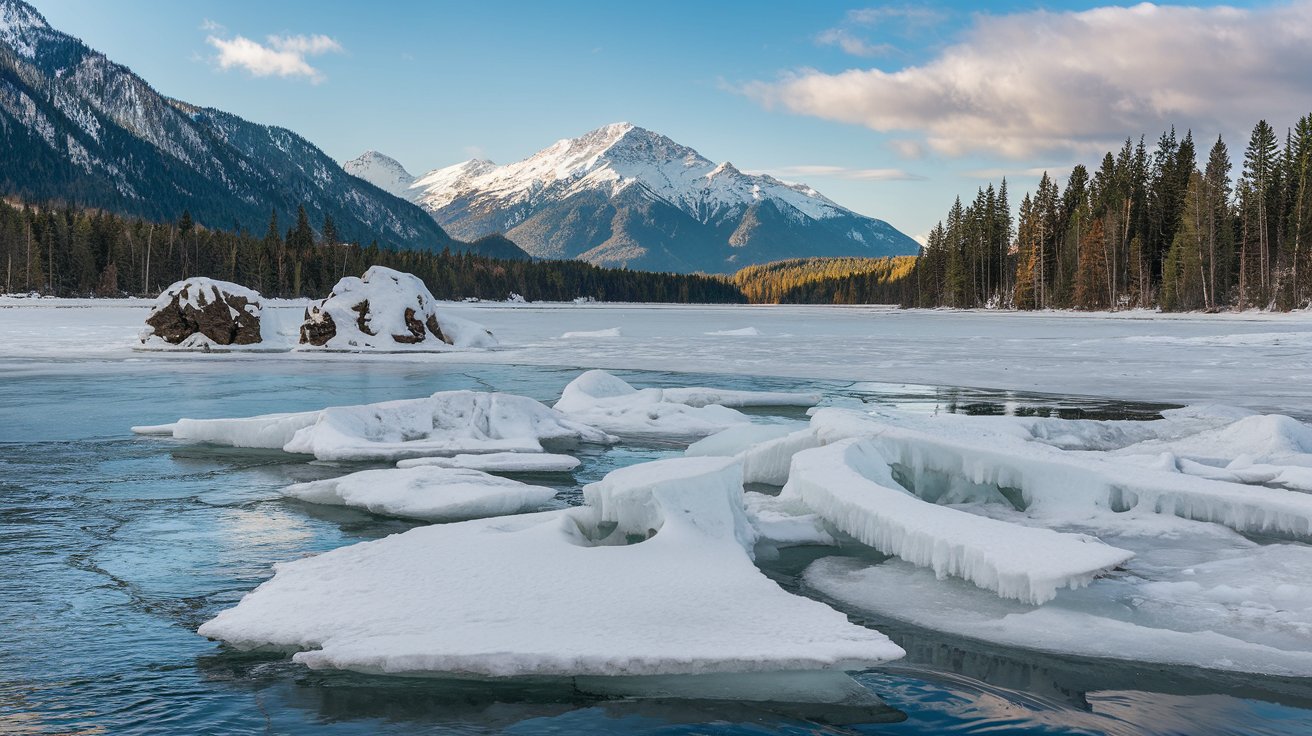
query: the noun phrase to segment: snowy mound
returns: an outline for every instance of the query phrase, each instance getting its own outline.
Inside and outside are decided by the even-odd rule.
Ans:
[[[463,391],[439,392],[427,398],[385,402],[357,406],[333,407],[318,411],[234,419],[182,419],[171,425],[132,428],[138,434],[166,435],[181,439],[242,447],[267,448],[312,455],[321,460],[346,461],[389,461],[426,456],[500,452],[543,452],[543,443],[568,446],[580,443],[612,444],[614,437],[574,420],[530,398],[510,394]]]
[[[462,468],[497,473],[552,473],[573,471],[581,464],[577,458],[567,455],[544,453],[525,453],[497,452],[484,454],[464,454],[447,457],[426,457],[402,460],[396,464],[401,468],[431,466],[447,468]]]
[[[337,283],[329,297],[307,309],[300,333],[300,342],[305,345],[347,350],[386,349],[439,349],[451,346],[462,348],[496,347],[497,342],[489,331],[477,324],[444,313],[436,307],[436,300],[419,277],[380,266],[371,266],[361,278],[345,277]]]
[[[820,401],[820,395],[776,392],[761,392],[695,387],[637,389],[616,376],[601,370],[590,370],[581,375],[565,387],[555,407],[574,418],[623,437],[638,438],[689,439],[702,438],[750,421],[745,415],[727,407],[770,406],[812,406]]]
[[[612,338],[621,337],[621,331],[619,327],[590,331],[569,331],[562,334],[560,339],[595,338]]]
[[[741,479],[732,460],[677,460],[646,464],[642,472],[623,472],[589,488],[589,498],[601,506],[426,527],[277,566],[274,577],[199,629],[201,634],[241,648],[273,647],[297,652],[293,659],[312,668],[340,668],[372,673],[445,675],[461,677],[560,676],[632,676],[832,670],[867,667],[902,656],[903,651],[878,632],[855,625],[826,605],[787,593],[757,570],[742,543]],[[624,545],[632,533],[644,541]]]
[[[1104,544],[1095,538],[1012,524],[925,502],[904,489],[892,478],[891,469],[872,442],[848,439],[830,446],[802,451],[793,458],[791,474],[781,496],[798,499],[847,534],[884,553],[933,570],[938,578],[960,577],[1001,596],[1039,605],[1052,599],[1060,588],[1079,588],[1131,558],[1133,553]]]
[[[749,423],[748,417],[733,409],[715,405],[695,407],[666,400],[664,390],[656,388],[637,389],[617,377],[600,370],[593,370],[584,373],[565,387],[554,407],[571,418],[624,438],[636,439],[685,440],[697,439],[720,431],[732,425]]]
[[[704,334],[710,336],[761,336],[760,331],[754,327],[748,327],[739,329],[731,329],[705,332]]]
[[[315,503],[351,506],[377,514],[438,522],[447,522],[515,514],[540,509],[554,498],[555,490],[490,475],[476,470],[427,466],[415,468],[368,470],[337,478],[292,485],[283,490],[284,495]]]
[[[196,348],[212,346],[250,345],[262,342],[260,317],[262,300],[261,294],[237,284],[200,277],[195,277],[171,284],[156,300],[146,321],[148,328],[141,333],[141,342],[146,345],[166,345]]]

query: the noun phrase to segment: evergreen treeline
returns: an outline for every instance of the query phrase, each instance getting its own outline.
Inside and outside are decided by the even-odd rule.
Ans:
[[[906,278],[915,266],[916,258],[910,255],[886,258],[808,258],[787,260],[745,267],[728,279],[741,290],[751,303],[836,304],[902,303],[906,296]]]
[[[1158,306],[1167,310],[1241,308],[1293,309],[1310,305],[1312,295],[1312,117],[1301,118],[1281,145],[1274,129],[1264,120],[1255,125],[1244,152],[1238,178],[1232,185],[1230,152],[1221,137],[1211,146],[1201,170],[1191,132],[1178,140],[1174,129],[1161,135],[1150,154],[1144,140],[1127,140],[1118,152],[1108,152],[1092,175],[1084,165],[1075,166],[1063,189],[1045,173],[1036,191],[1023,197],[1013,232],[1005,179],[996,191],[990,183],[968,206],[956,200],[946,219],[933,230],[918,260],[903,304],[921,306],[1107,309]]]
[[[60,296],[154,296],[171,283],[192,276],[207,276],[242,284],[271,297],[324,297],[343,275],[359,275],[371,265],[383,265],[420,276],[438,298],[455,299],[470,297],[499,300],[514,292],[530,300],[565,300],[590,296],[603,301],[738,303],[747,300],[736,286],[715,277],[605,269],[576,261],[501,260],[465,253],[398,250],[340,242],[332,218],[326,215],[316,236],[302,207],[295,223],[283,231],[274,212],[263,238],[244,232],[215,231],[199,226],[185,213],[177,223],[159,224],[102,212],[64,207],[38,207],[0,203],[0,288],[6,293],[36,292]]]

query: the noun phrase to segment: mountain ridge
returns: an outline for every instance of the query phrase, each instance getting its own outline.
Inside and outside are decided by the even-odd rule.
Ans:
[[[917,243],[882,220],[861,215],[832,201],[808,185],[787,183],[768,175],[744,173],[730,162],[714,163],[691,148],[631,123],[612,123],[575,138],[562,139],[524,159],[504,166],[476,158],[414,176],[389,157],[402,174],[385,180],[408,182],[403,190],[455,237],[470,238],[497,232],[504,233],[535,257],[578,258],[599,265],[679,271],[729,272],[746,265],[793,257],[909,255],[918,251]],[[343,167],[382,186],[384,174],[371,170],[362,159],[382,156],[373,151]]]
[[[342,238],[416,249],[470,248],[449,236],[430,216],[412,203],[348,173],[314,144],[289,129],[254,123],[227,112],[162,95],[140,76],[74,37],[54,29],[35,8],[20,0],[0,0],[0,192],[33,201],[62,201],[162,221],[174,220],[189,211],[195,221],[212,228],[263,232],[274,210],[285,225],[293,222],[298,207],[304,205],[316,230],[331,215]]]

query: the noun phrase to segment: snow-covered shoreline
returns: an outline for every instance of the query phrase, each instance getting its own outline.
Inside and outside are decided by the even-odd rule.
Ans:
[[[1187,404],[1222,403],[1312,417],[1312,312],[1279,313],[1165,314],[1145,310],[1105,313],[908,310],[877,306],[707,305],[527,303],[447,303],[450,312],[486,325],[501,339],[502,349],[433,354],[282,354],[253,356],[165,355],[132,350],[151,301],[142,299],[35,299],[0,297],[0,358],[125,360],[153,355],[162,359],[357,360],[511,364],[613,369],[638,369],[952,386]],[[269,300],[265,311],[298,325],[306,300]],[[607,333],[608,337],[562,337],[565,333]]]

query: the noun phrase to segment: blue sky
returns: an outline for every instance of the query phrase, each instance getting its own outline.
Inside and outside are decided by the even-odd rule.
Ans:
[[[1211,67],[1219,49],[1200,36],[1222,32],[1232,53],[1289,54],[1286,63],[1305,70],[1307,4],[1261,4],[1237,11],[1213,6],[1094,10],[1098,3],[1001,3],[979,13],[979,4],[893,5],[830,2],[784,3],[566,3],[321,2],[35,0],[50,23],[129,66],[165,94],[298,131],[340,161],[371,148],[390,154],[415,173],[478,156],[504,163],[606,123],[627,120],[663,133],[711,158],[809,183],[845,206],[889,221],[912,236],[924,234],[958,194],[968,197],[990,178],[1008,175],[1015,193],[1031,188],[1042,169],[1063,173],[1075,161],[1095,163],[1106,146],[1129,134],[1146,133],[1151,141],[1170,120],[1208,139],[1223,131],[1237,156],[1248,126],[1264,115],[1281,129],[1312,102],[1307,73],[1265,79],[1260,65],[1224,71]],[[981,68],[993,79],[987,98],[961,102],[981,87],[970,79]],[[1096,58],[1109,46],[1120,49],[1111,61]],[[1273,43],[1268,32],[1278,27],[1287,35]]]

